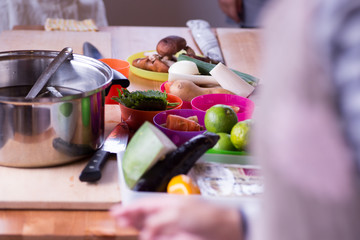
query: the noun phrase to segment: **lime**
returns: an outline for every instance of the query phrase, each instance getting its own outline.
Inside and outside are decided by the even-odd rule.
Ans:
[[[207,131],[217,133],[221,132],[226,133],[230,133],[232,128],[238,121],[238,120],[237,116],[235,112],[230,106],[221,104],[217,104],[209,108],[206,112],[204,120],[205,126],[207,130]]]
[[[235,125],[232,129],[230,134],[230,138],[233,145],[239,150],[245,150],[247,146],[248,142],[249,132],[251,128],[251,119],[249,119],[247,120],[241,121],[236,124]]]
[[[230,134],[226,133],[217,133],[220,137],[220,138],[216,144],[213,148],[214,149],[218,150],[235,151],[237,150],[233,144],[232,143],[230,138]]]

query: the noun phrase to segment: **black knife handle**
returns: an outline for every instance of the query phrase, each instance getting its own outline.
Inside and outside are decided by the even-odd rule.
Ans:
[[[101,177],[101,170],[108,157],[110,153],[106,151],[100,150],[98,150],[92,157],[89,161],[88,163],[82,171],[79,177],[80,181],[85,182],[93,182],[98,181]]]

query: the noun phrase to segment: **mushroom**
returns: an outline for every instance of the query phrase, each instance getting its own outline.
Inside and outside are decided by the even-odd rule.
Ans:
[[[178,52],[182,50],[184,50],[190,55],[195,55],[195,52],[188,45],[187,47],[187,43],[185,39],[181,37],[172,35],[164,38],[159,41],[157,45],[156,50],[160,56],[167,56],[170,58]]]

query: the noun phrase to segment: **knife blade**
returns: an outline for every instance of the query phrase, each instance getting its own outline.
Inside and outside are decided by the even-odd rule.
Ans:
[[[83,54],[86,56],[91,57],[98,60],[104,58],[100,52],[94,45],[89,42],[84,42],[83,47]],[[130,81],[121,73],[118,71],[114,69],[112,69],[113,73],[112,85],[119,85],[124,88],[126,88],[130,85]],[[111,86],[108,88],[107,88],[109,91]]]
[[[197,20],[188,20],[186,24],[191,31],[193,37],[203,54],[213,60],[221,62],[225,64],[225,62],[220,48],[219,43],[215,35],[211,30],[210,24],[207,21],[199,19],[195,19]]]
[[[106,161],[111,153],[115,153],[117,154],[125,151],[127,145],[129,134],[129,128],[125,122],[121,122],[115,127],[106,139],[102,147],[98,150],[96,152],[91,158],[88,163],[82,171],[79,177],[80,181],[85,182],[95,182],[101,179],[101,170]]]

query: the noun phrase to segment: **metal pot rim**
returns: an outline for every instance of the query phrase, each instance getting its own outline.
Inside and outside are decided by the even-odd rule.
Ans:
[[[88,91],[68,96],[60,97],[61,98],[53,97],[45,97],[30,99],[25,99],[25,97],[14,97],[0,96],[0,101],[4,101],[9,103],[13,102],[32,103],[46,103],[60,102],[87,97],[105,89],[111,84],[113,73],[112,69],[106,64],[96,59],[79,54],[73,53],[73,58],[69,61],[74,61],[83,62],[90,65],[94,67],[103,73],[106,77],[107,81],[100,85],[95,89]],[[59,53],[59,51],[43,50],[18,50],[14,51],[8,51],[0,52],[0,60],[11,59],[15,57],[20,59],[23,58],[39,58],[50,57],[55,58]]]

